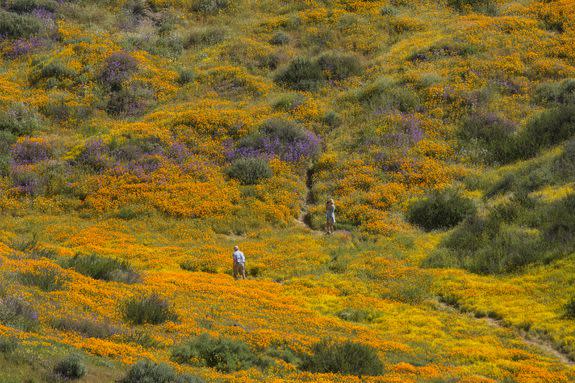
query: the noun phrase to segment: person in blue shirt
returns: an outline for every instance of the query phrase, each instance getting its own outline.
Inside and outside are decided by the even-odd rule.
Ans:
[[[246,280],[245,263],[246,261],[244,253],[240,251],[238,246],[234,246],[233,259],[233,274],[235,279],[241,278]]]
[[[335,228],[335,204],[333,199],[329,199],[326,203],[326,232],[327,234],[331,234],[334,232]]]

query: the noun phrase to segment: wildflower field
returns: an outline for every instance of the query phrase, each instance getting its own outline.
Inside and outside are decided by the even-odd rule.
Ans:
[[[202,382],[575,383],[575,2],[571,0],[20,0],[0,0],[0,382],[45,382],[198,383]],[[234,280],[231,253],[236,244],[246,255],[247,280]],[[325,201],[336,200],[336,232],[325,236]]]

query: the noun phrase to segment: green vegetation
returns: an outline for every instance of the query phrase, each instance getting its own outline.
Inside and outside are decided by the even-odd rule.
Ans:
[[[170,303],[165,299],[154,293],[146,296],[133,297],[123,302],[120,308],[123,316],[125,320],[135,325],[150,324],[160,324],[169,321],[174,321],[178,320],[178,316],[173,310]]]
[[[312,354],[305,359],[302,368],[306,370],[314,372],[333,373],[340,373],[346,375],[368,376],[381,375],[384,370],[383,364],[379,358],[375,349],[363,344],[348,341],[344,342],[335,342],[325,339],[313,346]]]
[[[263,359],[253,352],[248,345],[241,341],[225,338],[214,338],[207,334],[202,335],[175,347],[172,352],[172,359],[178,363],[194,365],[199,362],[203,366],[211,367],[224,372],[230,372],[248,369],[255,366],[262,367],[266,367],[269,363],[267,360]]]
[[[77,380],[83,377],[86,373],[86,368],[84,363],[79,355],[75,354],[71,354],[64,359],[60,361],[55,365],[53,370],[54,374],[66,380]]]
[[[65,266],[73,269],[77,272],[95,279],[128,283],[134,283],[139,281],[140,277],[132,268],[128,262],[100,256],[96,254],[90,254],[86,255],[82,254],[78,254],[65,263]]]
[[[475,208],[473,201],[463,196],[456,190],[445,190],[431,194],[423,199],[417,201],[409,206],[407,217],[408,221],[421,227],[426,230],[446,229],[455,226],[468,216],[474,213]]]
[[[260,158],[255,157],[251,158],[243,158],[235,160],[230,166],[227,171],[228,176],[237,180],[244,185],[254,185],[265,179],[272,177],[273,173],[267,160]]]
[[[129,370],[125,377],[118,381],[121,383],[189,383],[201,383],[205,382],[201,378],[186,374],[178,374],[173,368],[166,364],[162,363],[158,364],[148,360],[141,360],[134,364]]]

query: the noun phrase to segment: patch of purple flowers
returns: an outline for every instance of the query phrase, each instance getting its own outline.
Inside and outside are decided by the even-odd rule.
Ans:
[[[27,165],[36,163],[47,160],[51,157],[51,147],[44,141],[32,139],[26,139],[13,145],[11,152],[12,160],[16,165]]]
[[[108,168],[111,164],[110,151],[107,145],[100,139],[94,139],[86,143],[84,148],[78,157],[73,161],[77,164],[83,165],[88,167],[95,171],[99,172],[104,170]]]
[[[4,54],[6,58],[12,59],[26,55],[44,46],[44,41],[37,37],[33,37],[29,38],[20,38],[13,41],[7,48],[5,54]]]
[[[320,148],[321,139],[312,132],[304,129],[298,125],[288,121],[278,120],[270,120],[263,124],[257,132],[250,135],[241,140],[235,147],[227,143],[226,154],[229,159],[234,159],[250,157],[260,157],[269,158],[278,157],[283,160],[289,162],[297,162],[305,158],[310,158],[317,154]]]
[[[100,80],[105,84],[109,86],[113,89],[118,90],[123,82],[128,80],[138,68],[138,63],[136,59],[126,52],[116,52],[109,56],[105,61],[104,67],[100,75]]]
[[[41,177],[37,173],[33,171],[27,166],[13,166],[11,170],[11,176],[14,187],[22,193],[30,195],[35,195],[40,194],[43,185],[43,181]]]

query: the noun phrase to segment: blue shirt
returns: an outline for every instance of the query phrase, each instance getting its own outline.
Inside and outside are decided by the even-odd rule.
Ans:
[[[244,253],[239,250],[235,251],[234,250],[233,257],[234,262],[241,263],[245,263],[245,258]]]

